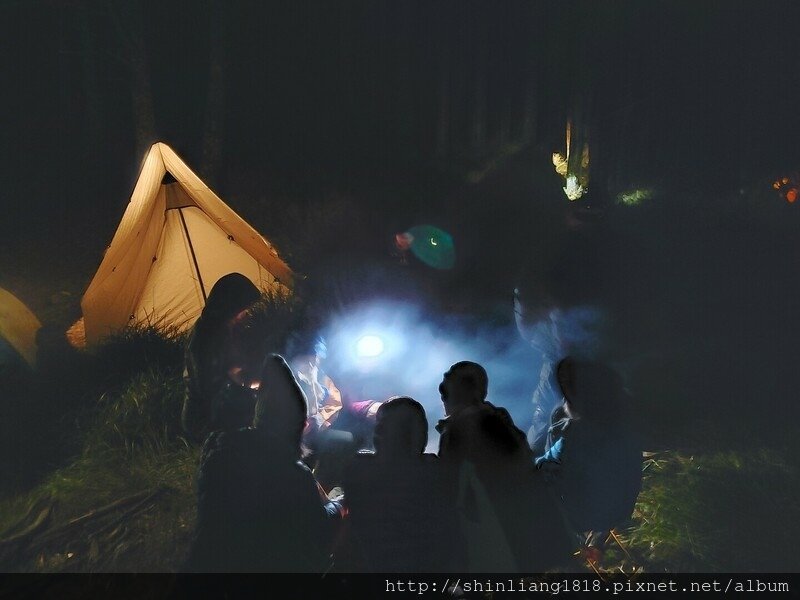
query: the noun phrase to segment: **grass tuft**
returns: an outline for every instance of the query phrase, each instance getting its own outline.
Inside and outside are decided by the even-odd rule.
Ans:
[[[115,510],[100,518],[89,518],[68,536],[50,540],[46,531],[41,545],[31,544],[16,552],[0,554],[0,568],[12,571],[135,571],[169,571],[178,568],[188,544],[194,518],[194,476],[199,457],[199,448],[189,445],[181,435],[179,419],[184,390],[177,353],[183,351],[178,337],[159,338],[150,330],[138,329],[108,341],[100,353],[103,361],[110,365],[117,359],[117,377],[124,373],[130,373],[126,383],[101,394],[90,409],[82,413],[83,426],[81,452],[68,465],[51,473],[32,490],[0,501],[0,537],[9,537],[33,505],[48,505],[53,508],[47,531],[67,526],[70,521],[122,499],[158,491],[158,498],[128,514],[125,509]],[[172,357],[172,362],[161,363],[165,357]]]
[[[667,451],[645,462],[645,481],[634,514],[634,525],[623,533],[623,540],[635,554],[644,558],[650,571],[692,572],[788,572],[796,570],[796,558],[788,551],[800,532],[800,511],[792,492],[800,483],[800,469],[786,461],[780,452],[768,450],[754,450],[749,452],[725,451],[695,457]]]

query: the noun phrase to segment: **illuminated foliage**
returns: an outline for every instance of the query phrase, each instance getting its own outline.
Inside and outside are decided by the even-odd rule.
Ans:
[[[588,190],[578,183],[578,178],[574,175],[569,175],[566,179],[566,185],[563,189],[569,200],[574,201],[580,199]]]
[[[653,194],[652,190],[644,188],[646,189],[636,189],[632,191],[621,193],[616,197],[618,202],[627,206],[639,206],[644,200],[648,200],[652,198]]]
[[[588,193],[589,175],[589,147],[588,142],[584,143],[581,149],[580,160],[576,162],[574,154],[571,156],[572,134],[572,122],[568,119],[566,129],[566,155],[556,152],[552,153],[552,162],[557,173],[565,178],[566,184],[562,189],[571,202],[579,199]]]

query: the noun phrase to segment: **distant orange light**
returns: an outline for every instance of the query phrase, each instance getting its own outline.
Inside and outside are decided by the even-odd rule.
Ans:
[[[798,193],[798,189],[796,188],[792,188],[786,192],[786,200],[790,203],[794,203],[797,199]]]
[[[789,183],[789,179],[785,177],[783,177],[781,181],[783,185],[784,184],[785,185]]]
[[[779,190],[781,185],[780,183],[776,181],[776,182],[773,183],[773,188],[777,190]]]

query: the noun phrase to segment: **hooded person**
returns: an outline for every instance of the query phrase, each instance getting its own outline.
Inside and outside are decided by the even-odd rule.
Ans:
[[[252,358],[243,350],[241,341],[243,326],[249,308],[259,300],[261,295],[257,287],[246,277],[238,273],[231,273],[218,280],[211,290],[205,306],[190,335],[185,354],[184,378],[186,390],[181,417],[183,428],[191,439],[201,443],[211,431],[235,429],[251,425],[254,415],[255,397],[251,388],[257,367],[251,364]]]
[[[337,519],[343,514],[341,504],[325,499],[311,471],[300,461],[300,441],[306,418],[306,399],[283,358],[273,354],[266,358],[262,371],[254,427],[228,432],[213,432],[204,445],[197,481],[198,509],[196,533],[187,564],[190,571],[211,572],[299,572],[322,573],[329,567],[332,541]]]
[[[456,565],[453,549],[449,547],[457,533],[442,469],[436,455],[425,453],[428,434],[428,423],[424,409],[420,403],[410,397],[394,397],[381,404],[377,411],[373,439],[374,451],[361,451],[349,465],[343,483],[350,520],[341,563],[346,570],[373,572],[450,572]]]

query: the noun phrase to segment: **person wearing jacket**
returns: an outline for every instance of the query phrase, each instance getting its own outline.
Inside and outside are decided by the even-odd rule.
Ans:
[[[484,368],[477,363],[465,361],[454,364],[445,374],[439,388],[446,416],[437,425],[440,436],[439,456],[444,466],[449,470],[466,551],[464,570],[474,572],[542,572],[563,563],[569,556],[568,539],[555,510],[534,470],[532,456],[525,434],[517,428],[507,410],[487,402],[488,377]]]
[[[348,571],[398,573],[447,572],[456,566],[450,546],[457,532],[442,470],[436,455],[425,453],[428,434],[428,423],[424,409],[420,403],[408,397],[393,397],[382,403],[377,411],[373,440],[374,451],[361,450],[348,466],[343,483],[349,515],[349,526],[339,566]]]
[[[289,343],[295,353],[290,362],[295,376],[308,400],[307,424],[303,436],[304,458],[314,471],[323,486],[329,490],[340,484],[345,464],[365,441],[364,431],[368,429],[371,437],[371,426],[381,402],[370,400],[356,400],[341,391],[334,381],[324,370],[324,362],[328,355],[328,349],[324,338],[320,336],[309,337],[299,334]]]
[[[291,364],[294,374],[308,401],[306,435],[310,436],[330,428],[336,421],[342,408],[342,395],[340,390],[322,368],[322,363],[327,357],[327,346],[323,338],[315,338],[307,347],[296,356],[291,359]]]
[[[553,411],[544,453],[535,459],[536,467],[544,472],[563,510],[573,534],[580,540],[588,540],[601,549],[608,532],[631,517],[642,483],[642,445],[632,425],[629,414],[631,401],[623,385],[621,376],[611,368],[599,362],[578,360],[568,357],[557,364],[557,378],[564,397],[564,402]]]

